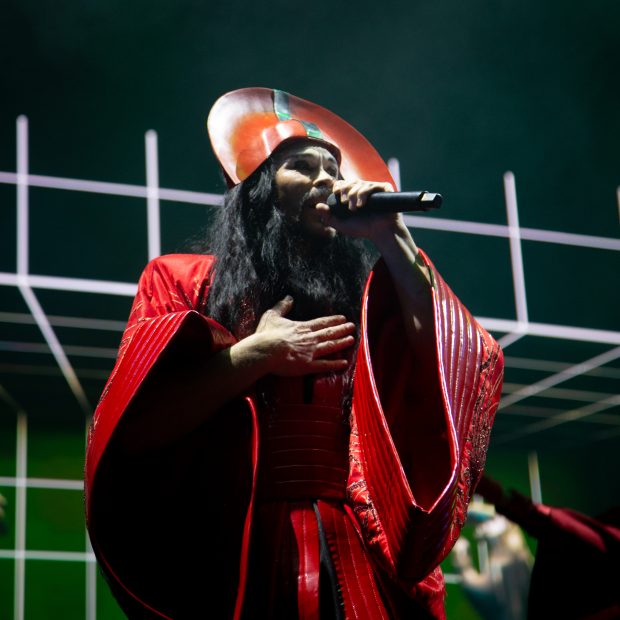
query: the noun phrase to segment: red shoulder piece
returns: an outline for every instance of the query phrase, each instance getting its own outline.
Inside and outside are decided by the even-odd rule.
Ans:
[[[409,589],[434,570],[453,545],[464,521],[468,502],[483,469],[490,432],[501,390],[503,362],[500,348],[460,302],[435,270],[429,259],[422,254],[434,277],[433,300],[435,350],[412,350],[406,338],[395,291],[386,268],[380,263],[369,279],[364,296],[362,318],[362,337],[358,353],[354,388],[350,458],[349,499],[361,525],[366,542],[382,566]]]

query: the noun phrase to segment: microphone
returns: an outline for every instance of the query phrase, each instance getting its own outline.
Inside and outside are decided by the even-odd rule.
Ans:
[[[438,208],[442,205],[442,198],[440,194],[423,191],[418,192],[380,192],[371,194],[363,208],[352,212],[348,208],[348,202],[341,203],[338,197],[332,193],[327,199],[326,204],[330,207],[330,211],[337,217],[342,219],[352,216],[359,216],[384,213],[392,213],[414,211],[425,211]]]

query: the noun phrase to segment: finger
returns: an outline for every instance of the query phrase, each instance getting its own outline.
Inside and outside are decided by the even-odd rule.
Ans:
[[[323,330],[321,329],[332,327],[337,325],[341,325],[349,323],[353,325],[352,323],[348,322],[346,317],[343,315],[334,315],[332,316],[321,317],[302,322],[301,321],[302,325],[314,331]]]
[[[392,192],[394,191],[390,183],[377,183],[369,182],[364,184],[357,193],[357,202],[356,204],[357,208],[363,207],[366,203],[369,197],[370,196],[376,193],[387,192]]]
[[[368,197],[374,193],[383,192],[393,192],[394,190],[390,183],[373,182],[358,180],[348,184],[346,187],[342,187],[341,192],[341,200],[343,203],[349,201],[349,210],[354,210],[363,207],[366,203]]]
[[[360,183],[357,181],[347,181],[339,186],[338,192],[340,197],[340,201],[343,205],[351,201],[351,194],[356,192],[355,188]]]
[[[355,331],[355,326],[352,322],[325,328],[314,332],[312,337],[319,342],[327,342],[325,341],[341,338],[353,334]]]
[[[353,185],[354,181],[343,180],[339,180],[334,183],[332,190],[332,192],[341,196],[343,201],[347,199],[344,196],[348,195],[349,188]]]
[[[362,208],[367,202],[369,196],[375,193],[382,191],[382,190],[372,186],[368,186],[361,189],[357,194],[356,208]]]
[[[363,182],[357,192],[357,201],[355,206],[359,209],[359,208],[364,206],[368,200],[368,197],[382,192],[393,192],[392,186],[388,183],[379,183]]]
[[[315,359],[337,352],[350,347],[355,343],[355,339],[351,334],[342,338],[334,339],[318,344],[314,355]]]
[[[288,295],[287,296],[275,304],[270,310],[271,311],[283,317],[289,313],[292,308],[294,302],[292,296]]]
[[[343,202],[348,199],[348,209],[352,211],[356,210],[358,200],[358,196],[359,192],[363,189],[364,183],[360,181],[355,181],[351,186],[348,192],[347,199],[343,195],[342,200]]]

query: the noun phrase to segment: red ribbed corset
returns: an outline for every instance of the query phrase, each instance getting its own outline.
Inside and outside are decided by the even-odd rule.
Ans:
[[[338,407],[307,404],[279,405],[278,410],[262,419],[261,432],[258,496],[260,500],[345,499],[348,471],[348,450],[349,428],[342,418],[342,410]]]

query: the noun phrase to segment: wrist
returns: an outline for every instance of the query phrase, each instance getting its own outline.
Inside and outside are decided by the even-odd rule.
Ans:
[[[251,370],[258,377],[268,374],[272,371],[272,367],[273,355],[271,343],[262,333],[257,332],[241,340],[231,347],[230,354],[232,364],[236,367]]]
[[[409,247],[414,254],[417,254],[417,248],[409,231],[400,216],[385,225],[373,227],[371,240],[382,255],[392,252],[397,248]]]

